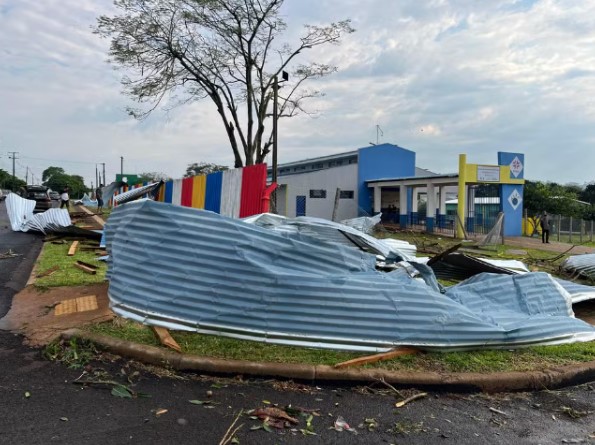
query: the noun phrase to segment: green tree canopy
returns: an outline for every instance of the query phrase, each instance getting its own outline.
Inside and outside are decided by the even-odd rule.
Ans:
[[[203,162],[195,163],[189,164],[183,177],[190,177],[200,175],[206,175],[215,172],[228,170],[228,167],[220,165],[209,163]]]
[[[4,170],[0,168],[0,189],[7,189],[15,192],[19,190],[19,188],[26,186],[26,182],[20,179],[13,176]]]
[[[67,186],[70,188],[70,196],[74,198],[80,198],[88,190],[84,183],[84,178],[78,175],[70,175],[65,173],[64,169],[57,167],[49,167],[43,171],[42,175],[43,185],[44,185],[55,191],[60,192]]]
[[[148,104],[148,109],[128,109],[133,116],[143,118],[153,111],[163,100],[177,97],[177,105],[208,98],[219,114],[234,155],[235,167],[263,162],[271,147],[273,139],[272,126],[265,128],[265,123],[271,116],[271,107],[275,82],[286,71],[290,73],[290,81],[284,89],[279,104],[279,116],[293,116],[305,110],[302,106],[305,99],[322,95],[319,91],[303,88],[306,81],[323,77],[336,71],[336,67],[314,62],[297,64],[295,58],[312,48],[339,43],[344,34],[354,32],[348,20],[321,26],[307,26],[295,47],[283,43],[282,35],[286,28],[281,11],[284,0],[114,0],[120,15],[99,17],[96,33],[111,40],[109,54],[111,63],[127,72],[122,81],[125,93],[138,102]]]

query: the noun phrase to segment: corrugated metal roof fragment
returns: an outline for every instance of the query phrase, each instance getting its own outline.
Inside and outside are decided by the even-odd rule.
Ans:
[[[69,213],[67,209],[59,209],[53,208],[41,213],[33,214],[36,203],[34,200],[25,199],[11,192],[6,199],[7,211],[11,225],[12,231],[21,231],[26,232],[30,230],[39,231],[43,233],[52,232],[73,225]]]
[[[398,345],[409,345],[425,349],[473,349],[562,343],[595,340],[595,328],[573,317],[569,294],[546,273],[530,273],[519,275],[479,275],[442,293],[413,278],[402,268],[386,273],[375,270],[375,256],[340,244],[324,242],[300,232],[277,232],[206,211],[144,200],[116,207],[105,228],[108,258],[109,293],[112,309],[118,314],[144,323],[172,328],[273,343],[368,351],[385,350]]]
[[[571,256],[564,261],[561,266],[562,269],[570,273],[577,274],[595,281],[595,254],[584,254],[580,255]]]

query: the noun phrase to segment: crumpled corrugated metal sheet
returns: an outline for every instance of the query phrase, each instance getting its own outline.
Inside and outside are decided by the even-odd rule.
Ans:
[[[134,189],[128,191],[120,194],[113,197],[113,202],[116,204],[123,204],[134,200],[140,198],[145,195],[152,193],[160,186],[163,184],[163,181],[153,183]],[[181,192],[181,184],[180,186],[180,194]]]
[[[354,228],[358,230],[368,234],[372,234],[375,226],[379,224],[381,221],[382,212],[372,217],[361,217],[348,219],[340,221],[342,225],[343,224]]]
[[[580,275],[590,279],[595,280],[595,254],[585,254],[579,255],[571,256],[564,261],[561,266],[562,269],[568,272]]]
[[[12,230],[26,232],[30,230],[39,231],[43,233],[51,232],[73,225],[69,213],[67,209],[59,209],[53,208],[41,213],[33,214],[36,203],[34,200],[25,199],[11,192],[6,199],[7,210]]]
[[[316,238],[324,242],[335,243],[357,248],[372,253],[381,255],[386,258],[390,258],[397,261],[415,259],[416,247],[404,241],[388,239],[378,239],[350,226],[324,219],[311,217],[304,217],[288,218],[278,215],[262,214],[243,219],[244,222],[264,227],[277,232],[300,233]]]
[[[410,345],[425,349],[472,349],[595,340],[595,328],[573,317],[568,293],[546,273],[533,273],[518,275],[483,275],[449,289],[443,294],[410,277],[403,268],[385,274],[375,270],[375,257],[362,251],[297,233],[276,232],[206,211],[144,200],[116,207],[105,228],[108,253],[109,295],[112,309],[119,315],[153,325],[273,343],[368,351],[383,350],[399,345]]]

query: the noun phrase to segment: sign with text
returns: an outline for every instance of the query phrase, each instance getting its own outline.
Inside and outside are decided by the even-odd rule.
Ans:
[[[487,166],[477,165],[477,180],[480,182],[500,182],[500,166]]]

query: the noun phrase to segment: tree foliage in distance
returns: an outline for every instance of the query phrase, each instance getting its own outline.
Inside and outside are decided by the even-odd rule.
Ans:
[[[15,192],[26,185],[26,182],[18,178],[13,176],[9,173],[2,169],[0,169],[0,189],[6,189]]]
[[[138,177],[140,183],[148,182],[169,181],[171,178],[167,175],[165,173],[159,172],[146,172],[139,174]]]
[[[189,177],[201,175],[206,175],[215,172],[228,170],[228,167],[220,165],[209,163],[203,162],[195,163],[189,164],[183,177]]]
[[[307,26],[297,45],[293,47],[279,42],[286,25],[279,12],[284,0],[114,0],[121,15],[99,17],[95,33],[112,40],[109,53],[111,63],[131,74],[123,77],[124,92],[139,103],[148,105],[147,110],[129,109],[130,114],[138,118],[146,117],[163,101],[179,93],[173,106],[207,98],[213,103],[222,121],[234,155],[235,167],[263,162],[272,145],[272,126],[264,126],[270,120],[274,80],[285,71],[290,73],[290,86],[285,87],[279,101],[279,116],[292,116],[305,111],[303,105],[304,99],[321,96],[320,91],[304,89],[304,82],[326,76],[336,71],[336,67],[314,62],[303,64],[296,64],[297,56],[309,49],[339,42],[344,35],[353,32],[349,19],[324,26]]]
[[[544,210],[551,214],[556,214],[583,218],[587,218],[589,207],[579,202],[576,185],[560,185],[556,183],[536,181],[526,181],[524,191],[524,207],[531,216],[540,215]]]
[[[69,187],[69,195],[73,198],[81,198],[88,189],[84,183],[84,178],[79,175],[70,175],[65,172],[63,168],[52,166],[45,169],[42,173],[42,180],[44,185],[55,191],[60,192],[67,186]]]

